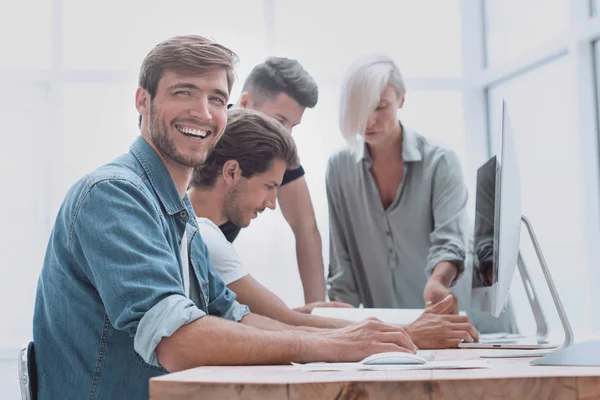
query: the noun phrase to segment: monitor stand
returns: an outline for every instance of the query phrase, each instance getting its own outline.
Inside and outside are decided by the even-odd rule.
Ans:
[[[553,354],[572,345],[574,337],[572,329],[547,265],[536,237],[531,223],[523,214],[520,219],[525,225],[533,246],[557,311],[564,331],[564,340],[562,344],[556,348],[549,349],[547,348],[524,350],[499,350],[485,355],[485,358],[504,358],[544,356]],[[538,339],[545,339],[548,331],[546,320],[537,297],[534,287],[529,275],[520,251],[517,260],[519,270],[537,326],[537,330],[536,334]],[[532,365],[536,362],[541,360],[533,360]]]
[[[565,311],[554,284],[530,222],[526,217],[522,216],[522,221],[525,223],[542,269],[559,315],[560,320],[564,330],[565,336],[563,344],[559,347],[540,358],[531,361],[530,364],[535,365],[558,366],[600,366],[600,341],[596,340],[573,344],[573,333]]]
[[[543,360],[570,349],[574,339],[574,335],[566,313],[561,301],[557,290],[535,234],[531,223],[523,214],[520,219],[526,227],[540,265],[557,311],[564,331],[564,340],[562,344],[555,349],[549,350],[539,350],[523,351],[513,354],[513,357],[539,355],[544,357],[532,361],[531,364],[545,365]],[[534,290],[533,286],[521,255],[519,251],[518,262],[519,270],[521,274],[527,295],[536,320],[538,337],[547,335],[547,324]]]
[[[528,272],[525,262],[520,251],[519,250],[517,262],[519,273],[535,320],[536,326],[536,339],[542,340],[547,338],[548,330],[547,322],[543,312],[533,283]]]

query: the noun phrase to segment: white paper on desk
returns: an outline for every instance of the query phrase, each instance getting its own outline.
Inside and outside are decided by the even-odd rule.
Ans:
[[[353,363],[329,363],[321,362],[302,364],[296,363],[292,363],[297,369],[305,371],[359,371],[370,370],[374,371],[405,370],[422,370],[445,369],[473,369],[488,368],[488,363],[484,360],[477,359],[475,360],[437,361],[430,361],[424,364],[402,364],[370,365],[366,365],[359,362]]]
[[[356,322],[361,321],[369,317],[375,317],[386,323],[402,325],[406,325],[415,321],[424,311],[423,309],[366,308],[345,308],[323,307],[314,307],[312,314],[320,316],[342,319]],[[466,315],[466,312],[460,311],[459,315]]]

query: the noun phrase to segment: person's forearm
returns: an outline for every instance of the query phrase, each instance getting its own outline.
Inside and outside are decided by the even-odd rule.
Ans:
[[[324,301],[326,291],[324,273],[324,267],[322,257],[322,241],[316,225],[311,227],[303,227],[295,232],[297,261],[300,275],[303,286],[305,303],[309,303],[317,301]]]
[[[443,261],[438,263],[432,273],[430,279],[436,280],[445,286],[449,287],[457,276],[458,270],[457,266],[453,263],[448,261]]]
[[[351,321],[324,317],[303,313],[290,309],[282,302],[279,304],[274,304],[268,307],[261,305],[261,307],[253,307],[251,305],[259,302],[246,302],[254,312],[254,314],[261,314],[255,316],[264,316],[268,318],[265,326],[259,326],[263,329],[274,330],[288,330],[292,329],[311,332],[323,329],[330,329],[341,328],[350,325]],[[259,323],[263,323],[261,320]]]
[[[300,312],[292,310],[288,310],[290,311],[283,317],[286,323],[291,325],[311,327],[317,328],[334,329],[341,328],[349,325],[353,322],[335,318],[329,318]]]
[[[257,321],[249,314],[238,323],[216,317],[208,316],[203,317],[189,324],[183,326],[170,336],[162,338],[156,350],[159,362],[169,373],[204,365],[231,365],[286,364],[292,362],[308,362],[317,359],[330,360],[332,355],[328,354],[329,348],[327,341],[320,335],[290,331],[266,331],[251,325]]]
[[[281,299],[257,281],[250,274],[240,279],[229,284],[228,286],[237,296],[237,300],[241,303],[246,305],[256,314],[290,325],[301,327],[306,327],[301,329],[311,331],[315,328],[336,328],[347,326],[351,322],[340,320],[316,316],[307,314],[290,309]]]
[[[262,315],[258,315],[257,313],[251,313],[244,318],[244,322],[249,325],[253,326],[260,329],[271,331],[288,331],[309,332],[313,332],[317,333],[323,330],[316,327],[306,326],[302,326],[302,324],[290,324],[278,321]]]

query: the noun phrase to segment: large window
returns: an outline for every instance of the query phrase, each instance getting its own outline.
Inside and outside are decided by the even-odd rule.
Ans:
[[[30,0],[26,1],[4,2],[0,5],[0,47],[2,51],[0,58],[0,69],[5,69],[22,72],[41,69],[49,69],[51,65],[52,51],[51,41],[52,37],[51,27],[52,4],[51,0]]]
[[[358,56],[378,52],[386,52],[398,62],[406,77],[460,77],[462,68],[459,0],[428,2],[418,2],[410,0],[355,2],[351,3],[341,0],[324,1],[316,0],[306,0],[293,2],[277,2],[275,12],[276,51],[278,55],[292,55],[300,60],[308,70],[330,77],[340,77],[352,61]]]
[[[558,37],[564,36],[569,24],[570,16],[569,1],[561,0],[531,0],[527,1],[513,0],[484,0],[487,66],[495,66],[510,62],[532,50],[536,50],[538,46],[543,45]]]
[[[192,33],[204,35],[230,47],[240,56],[240,66],[239,73],[247,72],[248,68],[263,60],[265,53],[265,37],[263,1],[259,0],[224,2],[201,0],[173,0],[167,4],[157,1],[135,0],[123,2],[118,0],[110,0],[97,3],[82,2],[77,0],[64,0],[62,5],[63,15],[62,33],[64,40],[64,66],[69,69],[132,72],[135,77],[143,58],[151,48],[159,42],[174,35]]]

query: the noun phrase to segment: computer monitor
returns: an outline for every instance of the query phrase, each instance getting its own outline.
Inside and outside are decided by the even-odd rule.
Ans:
[[[473,296],[477,296],[481,310],[498,317],[507,303],[509,288],[514,274],[519,252],[521,213],[521,189],[519,167],[513,133],[504,101],[502,107],[501,144],[499,151],[500,157],[495,155],[477,170],[477,179],[473,261]]]
[[[475,225],[473,245],[473,262],[472,303],[476,299],[481,311],[487,312],[496,317],[500,315],[508,301],[510,287],[516,267],[518,267],[538,329],[532,343],[522,340],[511,342],[505,341],[501,344],[492,340],[487,343],[463,343],[458,347],[523,348],[532,349],[558,346],[545,341],[547,330],[545,319],[539,302],[520,251],[520,228],[523,221],[536,254],[565,333],[564,341],[560,348],[570,345],[573,341],[573,334],[566,314],[530,222],[521,213],[521,187],[519,167],[513,132],[509,119],[506,104],[503,100],[501,116],[501,145],[498,153],[479,168],[477,174]]]

